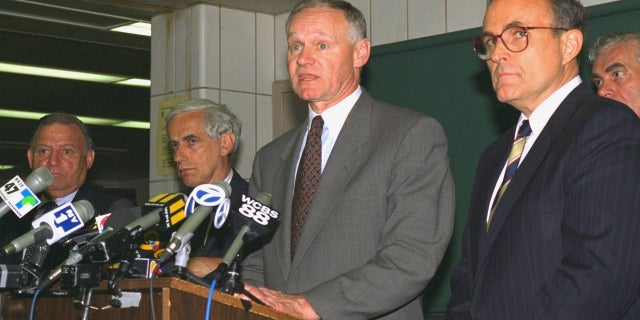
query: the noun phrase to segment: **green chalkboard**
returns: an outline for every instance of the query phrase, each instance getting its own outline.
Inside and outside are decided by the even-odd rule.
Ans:
[[[462,231],[466,220],[472,184],[479,155],[486,146],[517,121],[518,114],[513,108],[497,101],[490,83],[490,77],[484,63],[475,57],[468,41],[482,29],[477,28],[468,30],[373,47],[371,59],[363,71],[363,84],[372,95],[378,99],[419,111],[436,118],[443,126],[448,137],[450,162],[456,186],[456,218],[455,232],[448,251],[438,272],[425,291],[425,309],[429,312],[444,312],[450,295],[449,279],[451,271],[460,258],[460,246]],[[585,47],[591,46],[597,37],[611,32],[640,30],[640,1],[624,0],[588,8],[589,20],[586,36]],[[581,75],[584,81],[590,82],[590,68],[585,48],[582,55]]]

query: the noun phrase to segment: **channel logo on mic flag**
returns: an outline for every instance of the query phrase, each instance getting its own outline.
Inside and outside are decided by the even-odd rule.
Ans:
[[[32,191],[19,176],[16,176],[0,188],[0,196],[12,211],[20,218],[21,218],[41,203],[41,202]]]
[[[170,228],[186,218],[185,208],[186,198],[184,194],[180,193],[160,193],[145,203],[145,208],[150,209],[163,208],[161,221],[159,223],[159,228],[165,230]]]
[[[83,227],[84,226],[84,222],[75,208],[71,203],[66,203],[43,215],[33,221],[32,226],[36,228],[44,224],[46,224],[53,227],[58,230],[53,230],[53,236],[46,241],[50,245],[58,241],[62,237]]]

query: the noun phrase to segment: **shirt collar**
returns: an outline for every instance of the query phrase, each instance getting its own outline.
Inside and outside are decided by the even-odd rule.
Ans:
[[[359,85],[351,94],[342,100],[340,102],[324,111],[321,115],[323,119],[325,128],[329,131],[331,135],[337,136],[345,122],[348,115],[361,95],[362,91],[361,87]],[[309,119],[307,128],[307,132],[310,129],[311,121],[317,115],[309,106]]]
[[[559,106],[571,92],[574,89],[582,82],[580,76],[576,76],[542,102],[534,111],[529,118],[529,123],[532,130],[532,135],[539,135],[553,114]],[[521,113],[518,124],[527,118]]]
[[[70,202],[72,202],[75,197],[76,193],[77,195],[78,190],[75,190],[75,191],[63,197],[57,198],[53,200],[57,203],[55,204],[59,206],[61,205]]]
[[[230,184],[233,177],[233,169],[230,169],[230,171],[226,178],[225,177],[224,181]]]

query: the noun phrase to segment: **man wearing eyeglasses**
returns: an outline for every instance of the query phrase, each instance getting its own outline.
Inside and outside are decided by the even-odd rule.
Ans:
[[[483,32],[471,41],[476,55],[487,64],[498,100],[512,106],[521,113],[517,123],[484,151],[480,159],[472,194],[469,215],[463,238],[462,260],[452,274],[452,293],[447,316],[451,319],[640,319],[640,303],[637,298],[640,287],[640,257],[637,247],[640,242],[640,156],[640,126],[637,117],[623,104],[599,97],[579,77],[578,55],[583,45],[583,31],[586,21],[585,10],[577,0],[489,0],[483,23]]]

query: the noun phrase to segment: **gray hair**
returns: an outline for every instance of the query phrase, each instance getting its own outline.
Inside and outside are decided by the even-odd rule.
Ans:
[[[65,113],[51,113],[40,118],[37,123],[35,128],[34,133],[30,140],[29,145],[30,149],[34,150],[36,137],[41,127],[48,125],[55,124],[72,125],[76,125],[81,131],[83,135],[85,143],[85,154],[89,151],[94,149],[94,143],[90,133],[88,129],[84,123],[75,116],[71,114]]]
[[[241,124],[236,115],[231,112],[226,105],[217,104],[207,99],[192,99],[177,105],[166,115],[165,120],[167,126],[175,116],[182,113],[193,111],[200,111],[204,113],[203,128],[211,138],[219,139],[223,133],[232,133],[236,138],[231,152],[235,152],[239,143],[239,139],[241,132]]]
[[[615,32],[598,38],[589,51],[589,60],[593,63],[600,54],[608,48],[622,42],[631,41],[635,41],[635,53],[640,62],[640,32]]]
[[[367,37],[366,20],[362,12],[353,6],[348,2],[340,0],[303,0],[296,4],[288,16],[285,29],[288,35],[291,22],[302,10],[309,8],[323,8],[339,10],[343,12],[350,26],[349,35],[350,40],[354,43]]]

